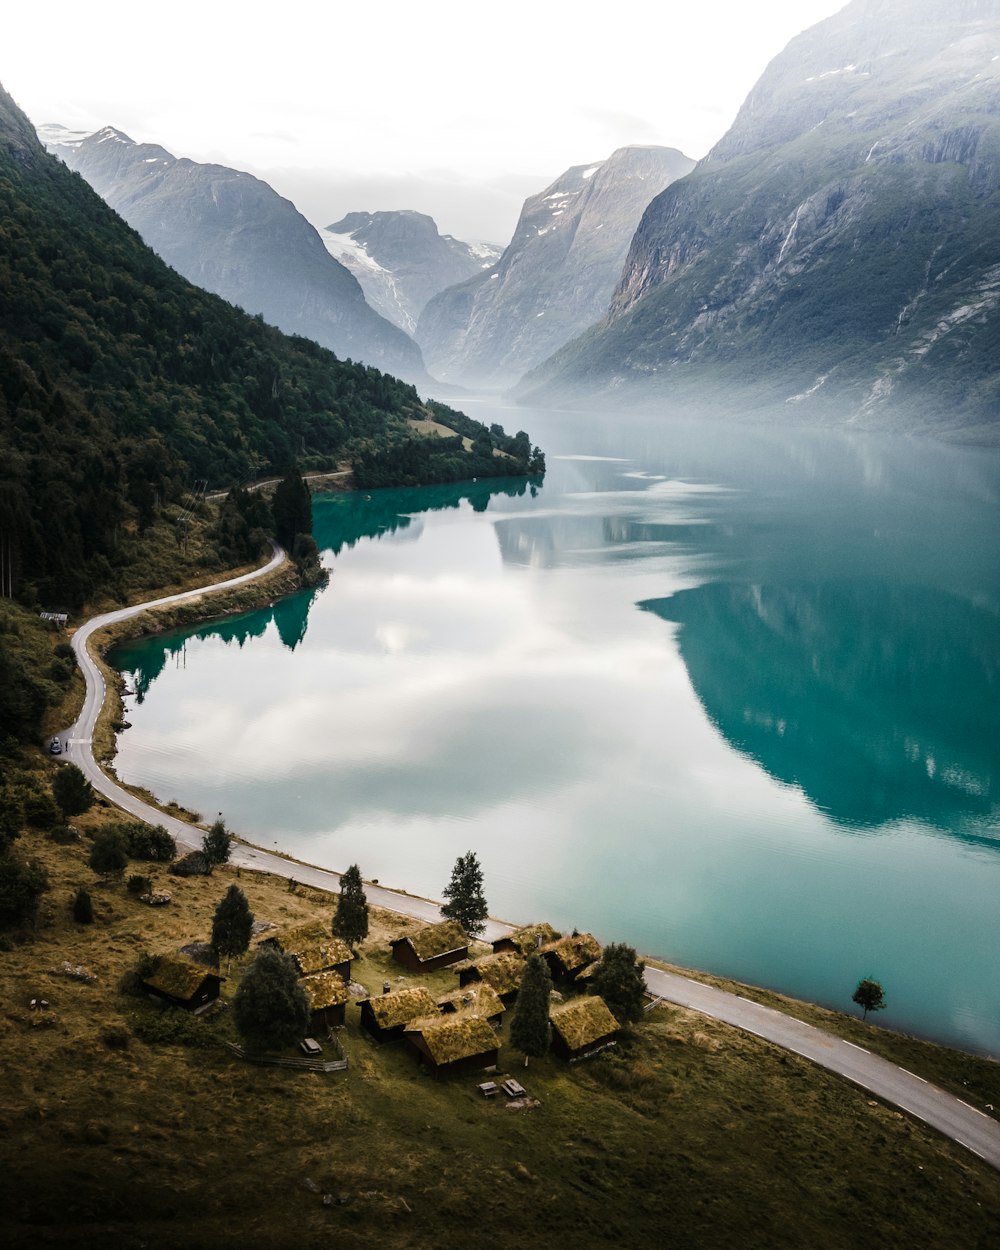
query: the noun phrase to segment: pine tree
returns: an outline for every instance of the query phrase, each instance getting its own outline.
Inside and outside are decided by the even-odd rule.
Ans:
[[[203,838],[202,851],[211,866],[228,862],[230,856],[232,839],[220,815]]]
[[[288,551],[292,552],[297,534],[312,535],[311,500],[309,489],[296,466],[292,465],[276,487],[272,498],[271,507],[277,541]]]
[[[238,885],[231,884],[217,906],[212,925],[211,944],[216,953],[227,957],[227,972],[232,957],[241,955],[248,949],[253,927],[254,918],[245,895]]]
[[[232,1012],[234,1023],[248,1051],[261,1053],[291,1045],[302,1037],[308,1027],[311,1013],[307,998],[298,978],[295,965],[291,958],[274,949],[265,946],[259,950],[253,962],[245,973],[233,999]]]
[[[510,1044],[524,1054],[527,1067],[529,1056],[539,1058],[545,1055],[549,1047],[551,1036],[551,1027],[549,1019],[549,1003],[552,986],[551,974],[544,958],[538,954],[533,954],[528,960],[522,977],[510,1030]]]
[[[342,874],[340,893],[332,923],[333,935],[341,938],[351,946],[352,950],[369,934],[369,909],[360,871],[357,865],[352,865]]]
[[[591,979],[591,986],[594,992],[602,997],[611,1011],[621,1024],[635,1023],[643,1017],[646,984],[644,976],[645,963],[637,959],[635,948],[622,943],[613,943],[605,948],[601,959]]]
[[[478,937],[485,929],[485,921],[488,915],[488,906],[482,890],[483,884],[482,872],[476,854],[472,850],[457,858],[450,881],[443,891],[447,901],[441,908],[442,915],[458,922],[470,937]]]
[[[74,896],[72,904],[72,913],[75,921],[82,924],[91,924],[94,918],[92,900],[88,891],[83,887],[79,887]]]

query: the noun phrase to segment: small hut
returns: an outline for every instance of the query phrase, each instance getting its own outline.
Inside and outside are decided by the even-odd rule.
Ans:
[[[142,985],[149,997],[198,1014],[219,997],[221,982],[225,978],[217,972],[186,959],[171,955],[162,955],[157,961],[155,968],[142,981]]]
[[[559,939],[560,935],[552,926],[546,923],[539,923],[520,927],[508,934],[493,941],[493,949],[495,953],[512,952],[519,954],[525,959],[537,950]]]
[[[345,1025],[346,1005],[349,995],[347,986],[338,971],[332,969],[302,978],[301,984],[309,1002],[312,1013],[309,1026],[309,1033],[328,1032],[334,1027]]]
[[[571,1062],[588,1057],[607,1047],[615,1045],[621,1027],[602,998],[598,996],[579,997],[556,1007],[549,1013],[552,1026],[552,1050],[561,1057]]]
[[[519,989],[522,975],[527,961],[514,951],[505,951],[468,964],[459,971],[460,986],[464,987],[470,984],[483,983],[491,987],[506,1004],[512,1001],[516,996]]]
[[[554,980],[572,983],[583,970],[601,957],[602,949],[598,941],[590,934],[574,934],[550,943],[542,947],[540,952],[548,962]]]
[[[397,1039],[402,1036],[406,1025],[415,1019],[436,1017],[440,1014],[436,1004],[427,989],[423,987],[411,987],[397,990],[360,1002],[361,1024],[371,1036],[380,1042]]]
[[[467,959],[469,939],[457,921],[447,920],[440,923],[426,926],[413,933],[397,938],[390,943],[394,960],[413,972],[428,972]]]
[[[259,946],[270,945],[293,958],[301,977],[306,977],[320,972],[336,971],[345,983],[350,982],[352,953],[345,941],[331,935],[321,921],[313,921],[299,926],[269,935],[261,940]]]
[[[436,1019],[417,1019],[406,1026],[405,1039],[424,1066],[434,1073],[477,1071],[497,1066],[499,1053],[499,1041],[495,1032],[486,1019],[463,1013],[458,1013]]]
[[[478,982],[453,991],[437,1000],[438,1007],[443,1014],[464,1014],[485,1019],[495,1028],[499,1028],[505,1007],[500,997],[493,988],[484,982]]]

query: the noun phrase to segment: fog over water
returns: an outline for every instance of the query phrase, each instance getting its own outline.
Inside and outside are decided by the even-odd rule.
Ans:
[[[333,572],[329,585],[257,613],[127,646],[116,656],[133,689],[116,767],[123,778],[227,821],[250,839],[338,869],[358,861],[365,876],[439,898],[457,854],[478,851],[493,914],[593,931],[688,966],[710,969],[846,1009],[858,977],[875,975],[887,989],[886,1024],[1000,1054],[1000,939],[994,917],[1000,890],[997,767],[1000,760],[1000,462],[994,453],[847,434],[670,424],[652,417],[547,413],[472,407],[473,416],[527,428],[549,455],[544,485],[518,481],[316,498],[315,535]]]

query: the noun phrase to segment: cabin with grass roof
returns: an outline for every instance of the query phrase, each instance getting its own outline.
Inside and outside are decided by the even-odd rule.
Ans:
[[[309,1033],[329,1033],[333,1028],[343,1026],[346,1018],[346,1006],[349,996],[348,987],[338,971],[332,969],[301,978],[301,985],[308,999],[311,1010]]]
[[[505,1007],[500,997],[493,988],[484,982],[478,982],[453,991],[437,999],[438,1008],[444,1015],[460,1013],[479,1017],[487,1020],[494,1028],[499,1029]]]
[[[496,992],[505,1004],[510,1003],[517,996],[526,962],[522,956],[514,951],[504,951],[467,964],[459,970],[459,980],[462,987],[478,983],[487,985]]]
[[[327,971],[335,971],[346,984],[350,982],[351,974],[352,950],[342,939],[333,936],[321,921],[313,921],[268,936],[262,939],[258,946],[271,946],[293,958],[301,978]]]
[[[589,1057],[608,1047],[615,1045],[621,1026],[600,996],[588,996],[573,999],[552,1009],[550,1015],[552,1030],[551,1048],[555,1054],[570,1062]]]
[[[406,1025],[417,1018],[433,1018],[440,1015],[436,1004],[426,987],[413,987],[394,990],[379,996],[363,1000],[359,1003],[362,1027],[377,1041],[383,1042],[402,1038]]]
[[[525,959],[543,947],[557,941],[561,935],[548,923],[540,923],[520,927],[492,942],[494,953],[509,952],[517,954]]]
[[[468,957],[469,938],[459,924],[451,919],[439,923],[426,926],[413,933],[404,935],[390,942],[394,960],[413,972],[426,973],[464,960]]]
[[[197,1014],[203,1011],[219,997],[221,982],[225,978],[216,971],[187,959],[171,955],[159,956],[153,969],[141,981],[142,987],[150,998],[170,1005],[177,1006]]]
[[[414,1020],[407,1025],[404,1034],[406,1042],[424,1066],[433,1073],[454,1073],[476,1071],[497,1067],[500,1043],[496,1033],[485,1018],[460,1012],[442,1017]]]
[[[590,934],[573,934],[543,946],[540,952],[548,962],[553,979],[563,983],[572,983],[590,965],[601,958],[602,948],[599,942]]]

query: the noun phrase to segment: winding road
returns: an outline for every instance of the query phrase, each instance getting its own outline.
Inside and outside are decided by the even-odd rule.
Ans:
[[[645,977],[652,996],[720,1020],[809,1059],[927,1124],[1000,1171],[1000,1122],[918,1076],[854,1044],[776,1010],[677,974],[647,967]],[[86,683],[86,696],[80,716],[64,736],[67,757],[81,768],[96,790],[136,818],[166,827],[183,849],[200,849],[204,830],[165,814],[118,785],[98,765],[93,754],[93,732],[106,695],[104,676],[88,650],[88,641],[96,631],[151,609],[225,590],[259,578],[279,567],[287,558],[284,551],[273,543],[272,559],[262,567],[232,579],[97,616],[76,630],[71,642]],[[238,866],[264,871],[332,892],[339,889],[340,874],[311,866],[242,842],[234,844],[230,862]],[[371,903],[430,923],[442,919],[438,903],[366,882],[366,893]],[[509,931],[512,925],[491,918],[484,936],[489,940]]]

